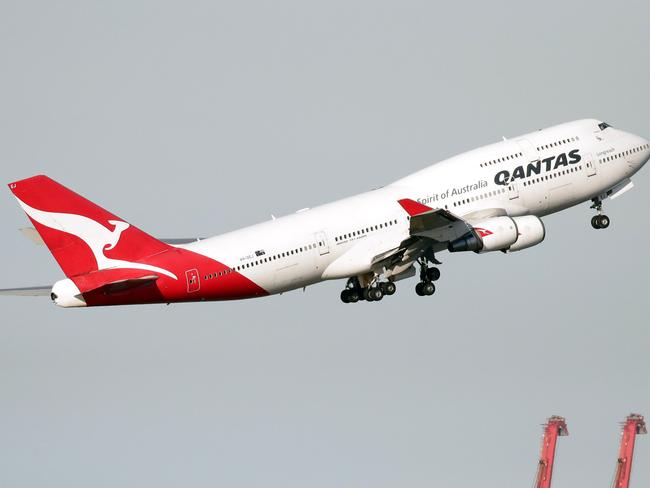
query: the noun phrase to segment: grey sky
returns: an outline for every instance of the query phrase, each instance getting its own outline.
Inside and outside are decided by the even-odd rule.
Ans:
[[[636,189],[605,207],[613,223],[608,231],[592,231],[588,204],[546,218],[547,240],[540,246],[514,255],[445,255],[437,295],[423,299],[413,293],[414,281],[402,283],[396,295],[377,304],[342,305],[337,297],[343,283],[327,283],[278,297],[243,302],[80,310],[58,310],[46,299],[2,298],[0,333],[0,486],[15,487],[374,487],[528,487],[535,473],[542,422],[552,413],[567,416],[571,436],[561,439],[554,487],[609,486],[620,440],[618,422],[632,410],[650,415],[648,288],[650,231],[645,221],[650,199],[650,173],[646,168],[635,179]],[[623,129],[650,137],[648,110],[649,2],[485,2],[481,4],[365,1],[293,2],[0,2],[0,174],[5,182],[44,172],[154,235],[175,236],[216,234],[385,184],[442,158],[509,136],[581,117],[599,117]],[[0,203],[2,230],[2,287],[49,284],[63,276],[46,249],[30,245],[16,230],[28,221],[7,190]],[[638,439],[635,487],[650,485],[650,438]]]

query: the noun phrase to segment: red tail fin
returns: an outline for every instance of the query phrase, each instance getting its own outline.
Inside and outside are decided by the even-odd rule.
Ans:
[[[170,246],[159,241],[46,176],[40,175],[9,184],[9,187],[25,211],[49,249],[66,275],[71,277],[102,269],[130,267],[144,269],[150,268],[143,265],[132,265],[134,261],[168,250]]]

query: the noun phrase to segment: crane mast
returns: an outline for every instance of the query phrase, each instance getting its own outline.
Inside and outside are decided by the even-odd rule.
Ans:
[[[647,434],[646,424],[643,416],[636,414],[630,414],[622,425],[621,442],[617,464],[615,479],[613,484],[614,488],[629,488],[634,452],[636,436],[640,434]]]
[[[536,480],[534,488],[550,488],[552,477],[558,436],[565,436],[569,435],[565,419],[562,417],[552,416],[544,426],[544,430],[541,451]]]

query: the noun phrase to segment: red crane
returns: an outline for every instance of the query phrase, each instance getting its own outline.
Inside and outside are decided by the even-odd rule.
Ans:
[[[643,416],[636,414],[630,414],[623,424],[621,443],[617,465],[616,474],[613,486],[616,488],[629,488],[634,453],[635,439],[638,434],[647,434],[646,424]]]
[[[544,426],[544,433],[543,437],[536,481],[534,485],[535,488],[550,488],[551,484],[557,441],[557,436],[565,436],[569,435],[565,419],[558,416],[552,416]]]

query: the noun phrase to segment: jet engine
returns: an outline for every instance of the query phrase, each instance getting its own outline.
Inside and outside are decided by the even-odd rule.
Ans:
[[[495,251],[512,252],[522,250],[540,243],[545,238],[545,229],[541,220],[535,216],[509,217],[504,216],[486,219],[478,222],[473,226],[473,231],[449,243],[448,250],[452,252],[472,251],[478,253]]]
[[[513,218],[517,226],[518,232],[518,240],[508,248],[505,252],[513,252],[522,250],[531,247],[540,243],[545,239],[545,228],[543,222],[538,217],[531,215],[526,216],[516,217]]]

